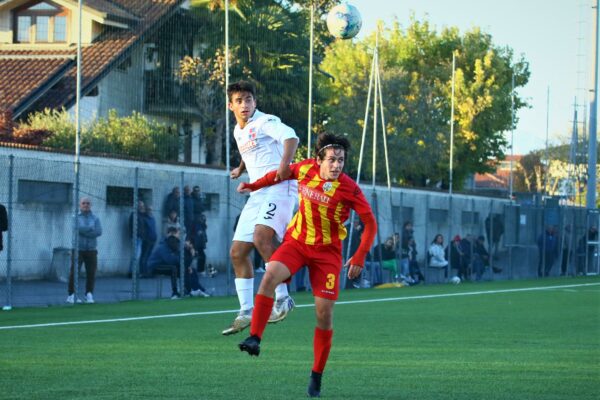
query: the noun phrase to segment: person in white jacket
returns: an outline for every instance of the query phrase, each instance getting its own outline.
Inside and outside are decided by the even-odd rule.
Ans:
[[[428,251],[429,255],[429,267],[445,267],[448,265],[448,261],[445,258],[443,243],[444,241],[443,235],[437,234],[431,244]]]

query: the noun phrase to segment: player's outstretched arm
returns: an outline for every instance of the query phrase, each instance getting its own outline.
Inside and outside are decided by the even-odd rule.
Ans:
[[[277,183],[275,179],[278,170],[274,170],[269,172],[261,178],[252,183],[247,183],[243,182],[238,186],[237,191],[240,193],[248,193],[260,189],[264,187],[273,185]]]

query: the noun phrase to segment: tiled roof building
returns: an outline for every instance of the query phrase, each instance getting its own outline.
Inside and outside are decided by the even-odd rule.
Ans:
[[[77,39],[77,0],[47,0],[43,1],[5,0],[0,2],[0,109],[9,110],[16,119],[24,112],[46,108],[69,108],[75,103]],[[82,95],[89,93],[114,68],[129,57],[132,51],[143,42],[144,37],[156,30],[184,2],[180,0],[85,0],[82,10]]]

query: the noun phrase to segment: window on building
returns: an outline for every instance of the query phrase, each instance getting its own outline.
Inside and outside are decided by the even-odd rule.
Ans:
[[[479,224],[479,212],[475,211],[471,212],[472,211],[462,211],[461,218],[462,225],[475,225],[475,226]]]
[[[13,12],[14,16],[14,23],[15,41],[19,43],[31,43],[66,42],[68,25],[67,21],[68,11],[55,4],[51,1],[33,1],[15,9]]]
[[[18,203],[25,203],[57,204],[72,204],[72,183],[26,180],[18,180]]]
[[[54,19],[54,42],[66,42],[67,30],[67,20],[66,16],[56,16]]]
[[[38,16],[36,19],[36,42],[49,42],[49,25],[50,17],[46,16]]]
[[[30,41],[31,19],[31,17],[27,16],[19,16],[17,19],[18,22],[16,32],[17,30],[17,41],[21,43]]]
[[[217,212],[219,211],[219,202],[220,202],[218,193],[204,193],[205,196],[204,207],[206,211]]]
[[[133,207],[133,198],[134,190],[132,187],[106,186],[106,204],[110,206],[118,206]],[[138,199],[149,205],[153,204],[152,203],[152,189],[138,188]]]
[[[442,224],[447,222],[448,218],[448,210],[444,209],[437,209],[433,208],[429,210],[429,218],[430,222],[435,223]]]

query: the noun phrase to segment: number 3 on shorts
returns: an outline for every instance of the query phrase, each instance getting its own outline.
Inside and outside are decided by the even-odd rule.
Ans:
[[[331,274],[327,274],[327,281],[325,285],[326,288],[330,290],[335,288],[335,282],[336,278],[335,274],[329,273]]]

